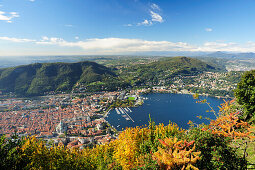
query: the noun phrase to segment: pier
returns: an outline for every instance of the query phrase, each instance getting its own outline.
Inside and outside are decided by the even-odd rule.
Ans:
[[[119,114],[121,113],[119,111],[118,108],[115,108],[115,109],[118,115]]]
[[[124,110],[126,109],[120,108],[121,111],[125,113],[122,114],[126,114],[132,122],[135,122],[127,112],[127,111]]]
[[[130,121],[135,122],[132,118],[128,113],[128,112],[132,112],[132,110],[131,109],[127,107],[128,108],[123,108],[119,107],[121,108],[115,108],[116,113],[120,115],[121,113],[122,115],[121,116],[127,120],[132,120]],[[111,110],[111,109],[105,114],[104,118],[107,117],[107,116]]]
[[[132,112],[132,111],[128,106],[127,109],[130,111],[128,112]]]

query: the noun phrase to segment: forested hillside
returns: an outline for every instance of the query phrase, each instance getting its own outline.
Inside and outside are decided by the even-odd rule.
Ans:
[[[161,81],[169,83],[170,79],[175,77],[178,76],[196,75],[204,71],[223,71],[225,70],[220,67],[218,67],[199,60],[194,58],[184,57],[170,57],[166,58],[162,58],[161,60],[147,64],[140,64],[122,69],[121,75],[125,80],[129,80],[132,84],[140,85],[138,84],[157,84]]]
[[[41,63],[28,65],[9,68],[3,69],[0,70],[0,90],[6,92],[14,92],[18,94],[31,95],[39,95],[45,92],[54,91],[70,91],[77,83],[81,83],[88,84],[92,82],[101,81],[106,77],[114,77],[115,75],[110,69],[106,67],[93,62],[81,62],[77,63]]]

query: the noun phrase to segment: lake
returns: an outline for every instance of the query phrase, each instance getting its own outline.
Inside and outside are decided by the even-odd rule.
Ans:
[[[126,129],[124,128],[129,127],[141,126],[147,124],[148,126],[149,116],[150,115],[152,119],[156,124],[163,123],[166,125],[170,122],[169,121],[176,123],[180,128],[188,129],[189,125],[187,124],[190,120],[197,124],[204,123],[209,123],[209,120],[201,120],[196,116],[208,117],[213,119],[216,117],[210,112],[205,112],[211,108],[206,104],[196,103],[197,100],[193,99],[192,95],[185,94],[157,93],[153,93],[141,96],[149,99],[145,100],[143,106],[128,108],[131,110],[124,109],[116,111],[116,109],[111,110],[106,119],[108,122],[118,130]],[[214,109],[217,113],[219,110],[218,106],[224,102],[222,99],[212,97],[200,96],[200,99],[206,99]],[[126,118],[130,118],[134,120],[126,120]],[[121,113],[123,112],[128,113],[128,115]]]

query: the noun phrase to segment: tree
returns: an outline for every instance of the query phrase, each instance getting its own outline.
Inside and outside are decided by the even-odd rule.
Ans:
[[[241,80],[238,84],[237,88],[235,91],[235,96],[237,100],[237,102],[241,105],[243,105],[244,111],[243,115],[242,113],[242,118],[246,121],[250,120],[253,121],[254,121],[255,106],[255,70],[250,71],[246,72],[245,72],[241,79]]]

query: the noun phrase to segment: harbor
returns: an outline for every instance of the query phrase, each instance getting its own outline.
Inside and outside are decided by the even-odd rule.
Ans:
[[[135,122],[132,118],[128,113],[129,112],[130,113],[133,111],[128,107],[124,108],[120,107],[121,108],[115,108],[116,113],[120,115],[128,121],[128,120],[132,120],[130,121]]]

